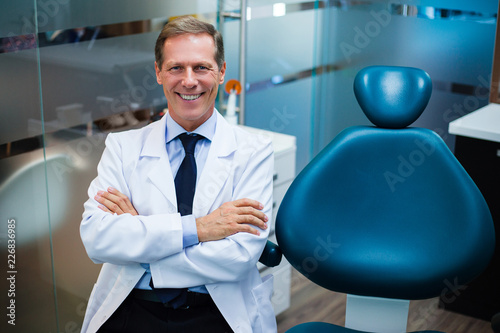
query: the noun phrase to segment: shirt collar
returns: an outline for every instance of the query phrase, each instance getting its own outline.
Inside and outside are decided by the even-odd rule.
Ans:
[[[211,141],[215,134],[216,125],[217,121],[217,111],[216,108],[210,118],[192,132],[187,133],[193,133],[201,135],[207,139]],[[166,130],[165,139],[167,144],[174,139],[180,134],[187,132],[185,129],[172,119],[169,113],[167,113],[166,118]]]

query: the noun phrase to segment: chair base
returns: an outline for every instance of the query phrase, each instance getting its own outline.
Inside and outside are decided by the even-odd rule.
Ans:
[[[311,322],[307,323],[300,324],[286,331],[286,333],[366,333],[365,331],[361,331],[347,328],[327,323],[319,322]],[[427,331],[415,331],[410,333],[445,333],[438,331],[431,331],[425,330]]]
[[[358,330],[362,332],[367,331],[373,332],[396,333],[406,332],[410,300],[380,298],[347,294],[346,307],[345,327]]]

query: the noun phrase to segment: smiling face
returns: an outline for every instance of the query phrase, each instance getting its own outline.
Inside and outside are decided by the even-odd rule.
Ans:
[[[167,99],[169,114],[178,124],[188,131],[192,131],[205,122],[213,113],[219,85],[224,82],[226,63],[219,69],[214,57],[215,47],[214,40],[209,34],[202,33],[198,34],[184,34],[168,38],[165,42],[163,48],[164,59],[161,68],[155,63],[157,82],[163,86],[164,93]]]

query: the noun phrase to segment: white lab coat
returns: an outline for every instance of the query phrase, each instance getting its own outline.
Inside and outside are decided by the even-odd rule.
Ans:
[[[269,228],[257,236],[242,232],[218,241],[204,242],[183,249],[181,219],[177,209],[174,181],[165,146],[166,116],[162,119],[141,129],[107,135],[106,147],[98,167],[98,176],[90,185],[80,230],[82,239],[89,256],[95,263],[104,263],[89,300],[83,325],[82,332],[95,332],[114,312],[134,287],[146,270],[139,263],[149,263],[156,288],[205,286],[226,320],[235,332],[276,332],[276,322],[270,299],[272,292],[272,277],[261,279],[256,264],[267,239]],[[263,202],[265,214],[271,218],[272,200],[273,150],[269,139],[250,134],[238,127],[229,125],[218,112],[216,130],[204,168],[199,178],[193,204],[193,216],[198,217],[206,215],[226,202],[242,198],[250,198]],[[130,198],[139,215],[114,215],[101,211],[93,198],[98,190],[105,190],[111,185]]]

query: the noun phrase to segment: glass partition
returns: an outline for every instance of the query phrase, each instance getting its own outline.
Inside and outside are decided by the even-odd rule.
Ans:
[[[92,263],[86,254],[79,236],[79,225],[88,186],[96,174],[96,167],[102,153],[107,133],[142,126],[155,119],[166,106],[166,100],[154,74],[154,44],[159,31],[169,18],[188,13],[217,25],[218,1],[185,1],[135,1],[20,0],[0,2],[0,99],[1,106],[0,137],[0,200],[2,269],[9,279],[2,279],[3,320],[0,325],[2,332],[79,332],[92,287],[96,280],[101,266]]]
[[[301,1],[249,1],[250,17],[247,23],[247,97],[245,122],[247,125],[297,136],[297,169],[302,169],[313,156],[312,146],[316,136],[313,132],[315,112],[314,104],[316,100],[315,89],[316,75],[315,71],[320,60],[321,51],[324,46],[319,43],[323,31],[321,24],[324,11],[318,8],[322,1],[305,2]]]
[[[1,230],[0,237],[2,260],[2,269],[4,276],[1,280],[3,318],[0,324],[2,332],[17,332],[39,330],[46,332],[57,330],[57,310],[54,285],[53,257],[49,214],[47,177],[42,131],[40,127],[36,129],[30,128],[31,122],[42,123],[43,113],[41,106],[41,91],[36,43],[36,27],[23,24],[35,11],[34,2],[22,0],[17,2],[2,1],[0,32],[0,99],[1,103],[0,140],[0,207]]]
[[[338,67],[329,83],[332,101],[330,114],[335,116],[335,121],[325,123],[330,129],[324,131],[332,136],[347,126],[363,123],[365,118],[359,109],[352,93],[352,81],[357,71],[366,66],[375,65],[390,65],[416,67],[421,68],[428,72],[433,82],[433,92],[429,105],[420,118],[413,126],[427,127],[439,133],[452,149],[454,145],[454,138],[447,134],[448,123],[453,120],[486,104],[488,100],[489,79],[491,71],[496,19],[497,4],[490,1],[478,1],[473,4],[465,1],[455,1],[452,6],[449,1],[417,2],[407,1],[402,4],[396,1],[374,2],[363,5],[351,5],[344,8],[334,7],[329,10],[329,20],[334,25],[335,37],[329,40],[330,53],[328,62]]]
[[[498,1],[417,1],[359,1],[249,1],[252,15],[248,23],[247,51],[248,91],[245,122],[252,126],[268,128],[275,109],[286,109],[289,125],[282,131],[297,136],[299,145],[297,151],[298,171],[341,131],[348,126],[370,124],[360,109],[352,91],[353,78],[361,68],[373,65],[388,65],[417,67],[426,70],[433,80],[433,93],[428,107],[420,119],[412,125],[429,128],[440,134],[452,150],[454,146],[454,137],[447,134],[448,123],[487,104],[490,81]],[[311,82],[310,90],[296,81]],[[297,84],[306,90],[296,91]],[[260,94],[267,96],[266,100],[261,99]]]

